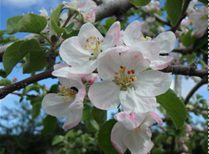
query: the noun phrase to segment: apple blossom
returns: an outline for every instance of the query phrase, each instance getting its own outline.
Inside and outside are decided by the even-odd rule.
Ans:
[[[83,74],[88,75],[94,71],[97,67],[97,58],[101,52],[105,52],[108,48],[114,47],[117,43],[118,38],[119,40],[120,30],[120,24],[119,22],[115,22],[110,28],[107,33],[105,38],[101,35],[99,31],[90,23],[87,23],[82,26],[79,32],[78,36],[75,36],[67,39],[61,44],[60,49],[60,55],[64,61],[68,64],[72,66],[71,73],[78,74]]]
[[[160,10],[159,5],[160,7],[160,3],[158,1],[154,1],[152,0],[149,4],[141,8],[146,12],[157,11],[159,11]]]
[[[97,6],[95,2],[93,1],[88,0],[86,1],[75,0],[71,0],[71,2],[69,2],[63,1],[63,4],[67,7],[73,10],[76,10],[81,13],[84,19],[84,22],[95,22],[95,16],[96,18],[95,10]]]
[[[137,47],[132,47],[129,49],[125,50],[119,47],[110,49],[105,52],[100,54],[98,58],[98,75],[104,80],[101,82],[96,82],[90,87],[88,95],[93,105],[101,109],[105,110],[114,109],[118,107],[121,103],[124,112],[129,113],[133,111],[138,112],[146,112],[154,110],[156,107],[156,100],[155,96],[159,95],[166,92],[170,86],[171,82],[171,78],[170,73],[163,73],[158,71],[152,70],[145,70],[149,67],[150,63],[149,59],[144,59],[143,55],[138,51],[141,50]]]
[[[81,78],[82,82],[85,82],[83,83],[87,82],[91,84],[92,84],[99,79],[99,75],[97,73],[93,73],[88,76],[83,77]]]
[[[68,71],[64,71],[68,68],[65,64],[59,64],[54,66],[55,70],[52,74],[55,76],[57,75],[58,79],[59,79],[61,84],[62,84],[61,88],[59,88],[60,92],[57,94],[51,93],[46,95],[44,98],[42,102],[42,106],[45,111],[49,114],[53,116],[57,116],[62,117],[66,116],[67,117],[65,122],[63,128],[68,129],[69,129],[77,125],[80,121],[82,116],[83,106],[83,101],[86,93],[85,90],[85,86],[81,84],[83,83],[77,81],[72,74],[71,79]]]
[[[149,37],[144,37],[141,31],[141,23],[138,21],[134,21],[128,25],[123,33],[123,37],[121,37],[122,43],[123,41],[125,45],[130,47],[132,46],[136,46],[139,48],[143,48],[139,51],[146,57],[151,61],[151,63],[149,67],[156,70],[166,68],[170,63],[173,59],[173,57],[171,56],[161,56],[158,54],[163,53],[168,53],[174,49],[176,38],[172,31],[164,32],[160,33],[155,39],[153,39]]]
[[[152,149],[153,145],[151,138],[152,134],[150,129],[148,128],[153,125],[155,119],[158,123],[158,124],[162,125],[163,122],[161,118],[155,113],[154,112],[140,113],[131,112],[130,114],[127,114],[123,112],[117,113],[119,114],[114,115],[114,117],[118,122],[114,125],[112,130],[111,133],[111,140],[112,144],[114,147],[120,154],[125,153],[125,152],[128,148],[132,154],[146,154]]]

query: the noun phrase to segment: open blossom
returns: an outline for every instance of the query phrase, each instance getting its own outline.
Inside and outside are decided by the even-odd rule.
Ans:
[[[155,119],[158,123],[158,124],[162,125],[163,121],[162,120],[157,114],[153,112],[141,113],[137,113],[133,112],[129,114],[123,113],[125,112],[121,112],[117,114],[113,117],[118,121],[114,126],[111,132],[111,140],[112,144],[119,153],[121,154],[125,153],[125,152],[128,148],[132,154],[146,154],[152,149],[153,145],[151,138],[152,134],[150,129],[149,127],[153,125]]]
[[[76,80],[78,79],[73,76],[69,77],[68,71],[65,71],[67,67],[65,64],[58,64],[60,65],[55,65],[55,70],[52,74],[55,76],[57,76],[62,86],[58,89],[61,91],[57,94],[53,93],[47,94],[44,98],[42,102],[42,106],[45,111],[49,114],[53,116],[63,117],[67,117],[65,122],[63,128],[68,129],[69,129],[77,125],[81,120],[83,108],[83,101],[86,93],[85,90],[85,86],[80,82]]]
[[[163,53],[167,53],[171,52],[174,48],[176,38],[173,32],[169,31],[160,33],[157,37],[153,39],[149,37],[144,37],[141,31],[141,25],[139,21],[134,21],[128,25],[123,33],[123,37],[121,37],[121,39],[124,43],[125,45],[130,47],[132,46],[136,46],[139,48],[144,48],[140,50],[144,56],[150,60],[151,62],[149,67],[157,70],[162,69],[167,67],[173,59],[173,57],[171,56],[160,56],[159,54]]]
[[[166,92],[170,86],[171,82],[171,77],[169,73],[163,73],[158,71],[152,70],[146,70],[149,66],[150,62],[148,59],[144,59],[143,55],[138,51],[141,50],[137,47],[133,47],[127,50],[120,47],[110,49],[104,53],[100,54],[98,61],[98,70],[99,76],[104,80],[101,82],[96,82],[90,87],[88,95],[92,103],[98,108],[105,110],[114,109],[118,107],[121,103],[124,112],[129,113],[133,111],[140,112],[146,112],[154,110],[156,107],[156,100],[155,96],[159,95]]]
[[[97,58],[101,52],[105,52],[108,48],[114,47],[116,44],[117,39],[119,38],[120,24],[119,22],[115,22],[110,28],[107,33],[105,39],[101,34],[91,23],[87,23],[82,26],[79,32],[78,36],[76,36],[69,38],[64,41],[60,47],[60,55],[64,61],[68,64],[72,66],[71,73],[78,74],[84,74],[88,75],[94,71],[97,67]]]
[[[97,6],[95,2],[93,1],[88,0],[86,1],[75,0],[71,0],[71,2],[69,2],[63,1],[63,4],[67,7],[71,9],[76,10],[82,14],[84,18],[85,22],[95,22],[95,16],[96,18],[95,10]]]

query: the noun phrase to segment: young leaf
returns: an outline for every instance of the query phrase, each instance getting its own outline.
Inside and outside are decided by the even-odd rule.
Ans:
[[[71,23],[65,28],[66,34],[70,34],[73,30],[74,25],[75,25],[73,21],[72,23]]]
[[[4,86],[9,85],[12,83],[10,80],[5,78],[6,79],[1,79],[0,82],[0,86]]]
[[[33,90],[37,92],[38,94],[40,90],[40,86],[38,85],[33,85],[35,84],[27,86],[26,86],[23,91],[22,94],[24,95],[28,93],[28,92]]]
[[[184,35],[183,36],[181,40],[183,45],[187,47],[188,47],[192,44],[194,43],[194,39],[195,39],[194,35],[192,35],[192,30],[190,30]]]
[[[59,27],[57,23],[56,23],[54,19],[51,19],[50,22],[50,24],[54,31],[58,34],[65,32],[65,29],[61,27]]]
[[[181,13],[183,5],[183,0],[167,0],[165,6],[167,13],[168,17],[170,20],[172,25],[175,25]]]
[[[144,6],[150,3],[151,0],[129,0],[130,2],[131,3],[135,5],[136,6]]]
[[[187,112],[184,104],[180,98],[175,94],[173,90],[170,89],[165,93],[156,97],[157,98],[157,102],[160,103],[161,107],[162,105],[163,107],[170,116],[174,123],[177,129],[180,129],[184,124],[184,122],[187,116]]]
[[[51,17],[49,18],[54,19],[54,20],[56,23],[59,19],[59,17],[62,11],[62,9],[64,5],[63,4],[59,4],[57,8],[52,11],[51,16]]]
[[[104,124],[107,118],[107,111],[99,109],[95,107],[93,107],[92,114],[92,115],[94,119],[97,123],[102,125],[103,124]]]
[[[33,102],[31,113],[32,119],[35,119],[40,113],[41,106],[41,102],[35,102],[34,104]]]
[[[50,133],[54,132],[55,128],[57,124],[57,120],[56,117],[55,117],[48,115],[43,119],[43,126],[44,126],[43,130],[43,134],[45,135],[52,134]]]
[[[52,141],[52,145],[55,145],[63,141],[64,139],[64,137],[60,135],[56,135],[53,139]]]
[[[112,119],[108,121],[102,126],[102,127],[99,131],[98,138],[98,142],[100,147],[104,152],[106,154],[118,154],[118,153],[113,146],[110,139],[112,129],[116,122],[116,120]]]

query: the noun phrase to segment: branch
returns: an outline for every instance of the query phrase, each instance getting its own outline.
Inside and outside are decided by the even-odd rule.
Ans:
[[[194,86],[187,96],[184,102],[185,106],[189,101],[189,100],[198,89],[203,85],[207,83],[207,77],[204,77],[199,83]]]
[[[154,16],[156,20],[171,27],[172,26],[169,21],[166,20],[162,18],[158,15],[155,13]]]
[[[24,96],[24,95],[20,93],[13,92],[10,94],[12,94],[22,97],[20,96]],[[38,96],[34,95],[30,95],[26,94],[26,96],[36,98]]]
[[[117,15],[119,13],[127,11],[129,9],[134,6],[134,5],[129,2],[129,0],[109,0],[107,1],[108,0],[104,1],[97,7],[96,14],[96,21],[98,21],[110,16]]]
[[[181,53],[182,55],[191,54],[193,50],[193,48],[174,48],[172,52]]]
[[[19,90],[25,87],[30,84],[38,81],[41,80],[48,78],[55,78],[55,77],[51,75],[53,74],[51,74],[53,70],[51,69],[49,70],[48,70],[39,74],[34,75],[28,78],[18,82],[14,83],[10,85],[8,85],[2,88],[0,88],[0,99],[4,98],[6,96],[10,93],[16,90]]]
[[[170,30],[171,31],[173,31],[175,33],[182,20],[186,17],[186,11],[188,6],[190,2],[190,0],[185,0],[183,7],[183,8],[179,17],[176,23]]]
[[[183,75],[192,76],[196,76],[203,77],[209,75],[208,70],[209,69],[205,69],[201,70],[196,69],[196,67],[192,65],[188,66],[169,66],[166,68],[162,70],[160,70],[160,71],[168,73],[170,73],[178,75]]]

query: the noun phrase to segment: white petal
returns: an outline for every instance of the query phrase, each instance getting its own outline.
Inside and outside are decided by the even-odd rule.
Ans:
[[[138,95],[147,97],[156,96],[164,93],[168,90],[170,86],[172,81],[171,74],[172,73],[165,73],[157,71],[151,70],[147,70],[149,71],[140,72],[142,73],[137,76],[137,81],[134,82],[135,90]]]
[[[70,71],[71,73],[81,77],[90,75],[97,67],[97,61],[95,60],[89,60],[87,61],[81,65],[76,66],[72,67],[71,67]]]
[[[113,47],[117,44],[118,46],[118,44],[122,44],[121,40],[120,39],[120,22],[115,22],[109,29],[107,33],[105,39],[103,44],[102,42],[102,47],[103,51],[111,47]]]
[[[148,68],[150,61],[146,59],[144,59],[142,54],[141,53],[136,51],[132,48],[130,50],[126,50],[126,48],[122,47],[117,47],[119,48],[114,48],[109,50],[106,52],[101,54],[98,59],[98,72],[100,77],[105,80],[113,80],[115,75],[115,72],[117,72],[121,69],[120,66],[122,66],[126,67],[126,70],[135,70],[136,74]],[[125,50],[127,51],[124,51]]]
[[[159,43],[155,41],[139,41],[141,42],[137,43],[138,44],[133,47],[137,46],[136,47],[136,49],[135,50],[140,52],[142,53],[144,57],[148,58],[150,60],[154,60],[158,58],[159,57],[160,49]]]
[[[149,111],[153,111],[157,106],[156,99],[155,97],[144,97],[137,94],[137,92],[135,92],[134,88],[128,88],[127,91],[121,91],[120,96],[119,96],[124,112],[129,113],[133,112],[138,112],[145,113]]]
[[[150,67],[155,70],[161,70],[167,67],[171,62],[174,58],[171,56],[158,56],[160,57],[156,60],[151,61]]]
[[[172,51],[174,49],[176,38],[173,32],[169,31],[167,32],[163,32],[158,35],[154,40],[155,41],[157,41],[159,43],[161,51],[159,52],[162,53],[168,53]]]
[[[104,81],[102,82],[96,82],[90,87],[88,95],[91,102],[94,106],[100,109],[107,110],[109,110],[114,109],[118,107],[120,103],[119,98],[120,87],[116,85],[116,84],[111,81]]]
[[[128,132],[123,125],[118,122],[113,126],[113,128],[111,132],[111,142],[115,149],[121,154],[123,154],[127,149],[128,148],[124,145],[123,140],[122,141],[124,135]]]
[[[134,21],[128,25],[126,29],[125,28],[124,37],[124,42],[127,46],[131,46],[139,42],[141,37],[143,37],[143,34],[141,32],[141,26],[140,22],[135,20],[136,21]]]
[[[81,28],[78,35],[81,46],[85,47],[84,46],[85,42],[86,44],[86,39],[92,36],[94,36],[98,37],[100,41],[104,39],[104,38],[101,34],[94,26],[94,25],[89,22],[85,24],[81,27]]]
[[[145,133],[141,131],[139,131],[135,133],[134,131],[130,131],[130,132],[124,135],[123,140],[123,141],[126,146],[130,151],[133,154],[146,154],[152,149],[153,145],[153,144],[150,137],[147,135],[142,133]]]
[[[72,37],[67,39],[61,44],[60,49],[60,55],[64,61],[68,64],[72,66],[80,65],[89,60],[90,56],[91,56],[89,51],[83,49],[79,41],[78,37]]]
[[[59,96],[56,94],[47,94],[44,98],[42,102],[42,106],[45,111],[49,114],[53,116],[57,116],[62,117],[67,116],[70,110],[70,105],[73,103],[74,99],[73,99],[69,97],[68,96],[69,100],[69,101],[65,103],[62,102],[64,102],[63,100],[64,96]]]
[[[129,114],[128,114],[124,112],[120,112],[115,115],[114,116],[115,119],[125,127],[127,128],[125,129],[132,130],[138,127],[137,122],[136,115],[135,117],[135,112],[133,112]]]
[[[69,113],[67,118],[63,127],[65,129],[69,129],[75,126],[81,121],[83,108],[83,100],[85,96],[85,87],[83,86],[79,91],[77,95],[76,96],[75,101],[71,104]]]

